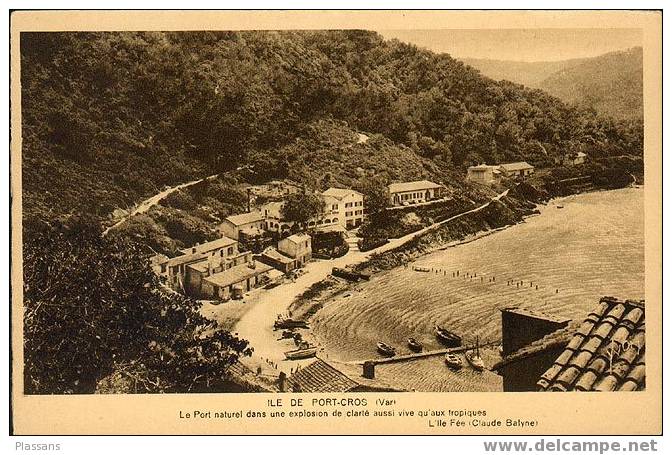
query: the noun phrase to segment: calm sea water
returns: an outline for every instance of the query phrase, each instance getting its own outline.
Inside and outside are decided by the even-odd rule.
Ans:
[[[376,357],[375,343],[380,340],[396,346],[405,353],[407,337],[413,336],[421,340],[428,349],[439,347],[432,333],[434,324],[441,324],[457,332],[468,342],[478,336],[487,341],[500,339],[500,307],[517,306],[576,319],[583,318],[602,295],[636,299],[644,298],[644,189],[630,188],[614,191],[590,193],[557,200],[541,208],[541,215],[529,218],[526,222],[467,244],[437,252],[420,259],[413,264],[434,269],[432,273],[415,272],[410,268],[399,268],[375,277],[348,297],[337,298],[317,313],[312,326],[317,338],[335,360],[357,360]],[[524,281],[520,287],[506,282]]]

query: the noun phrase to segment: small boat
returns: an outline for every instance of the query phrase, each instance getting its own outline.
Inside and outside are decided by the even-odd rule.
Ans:
[[[295,334],[292,330],[283,330],[281,337],[281,339],[286,339],[293,338]]]
[[[451,353],[447,353],[445,356],[445,362],[447,366],[453,369],[461,369],[462,367],[462,362],[460,358],[456,355]]]
[[[423,348],[422,344],[414,338],[410,337],[411,338],[408,338],[407,342],[409,349],[413,352],[421,352]]]
[[[430,269],[426,267],[418,266],[413,266],[413,270],[415,271],[422,272],[430,272]]]
[[[458,347],[462,345],[462,340],[460,336],[448,330],[437,325],[435,328],[435,334],[441,343],[449,347]]]
[[[483,371],[485,368],[484,362],[480,356],[478,338],[477,336],[476,346],[475,350],[472,351],[465,354],[465,357],[469,364],[477,371]]]
[[[313,357],[316,355],[318,349],[316,346],[312,346],[305,342],[304,342],[299,345],[297,349],[288,351],[284,353],[286,359],[291,360],[295,360]]]
[[[385,356],[390,357],[395,356],[396,352],[395,348],[382,342],[378,342],[377,345],[377,349],[379,353]]]
[[[562,205],[557,205],[556,208],[558,209],[562,209],[565,207]]]
[[[274,323],[274,330],[284,329],[303,328],[308,328],[308,322],[299,320],[295,320],[288,318],[284,319],[277,319]]]

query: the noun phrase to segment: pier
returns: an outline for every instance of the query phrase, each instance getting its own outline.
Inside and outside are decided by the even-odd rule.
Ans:
[[[417,353],[411,353],[389,357],[383,357],[372,359],[356,361],[350,362],[357,365],[363,365],[367,363],[374,365],[394,363],[414,360],[451,353],[456,354],[476,349],[475,344],[470,346],[462,346],[451,348],[447,348],[429,351],[425,351]],[[496,346],[500,344],[500,341],[496,341],[479,344],[480,348],[491,346]]]

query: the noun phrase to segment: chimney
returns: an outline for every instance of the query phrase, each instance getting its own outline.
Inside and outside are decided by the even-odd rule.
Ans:
[[[282,372],[280,372],[278,379],[278,383],[279,391],[282,392],[286,392],[287,390],[287,377],[286,373]]]
[[[251,210],[251,188],[248,187],[246,190],[247,196],[247,212],[249,213]]]
[[[369,379],[375,379],[375,363],[371,361],[365,361],[363,365],[363,377]]]
[[[213,273],[213,269],[211,261],[208,261],[208,271],[207,269],[208,275],[206,276],[211,276]]]

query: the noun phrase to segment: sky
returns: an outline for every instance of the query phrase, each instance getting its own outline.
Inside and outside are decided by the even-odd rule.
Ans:
[[[531,62],[538,61],[555,61],[579,58],[592,57],[614,51],[642,45],[642,29],[481,29],[477,30],[457,29],[448,30],[376,30],[387,39],[395,38],[441,53],[447,53],[456,58],[477,58]]]

